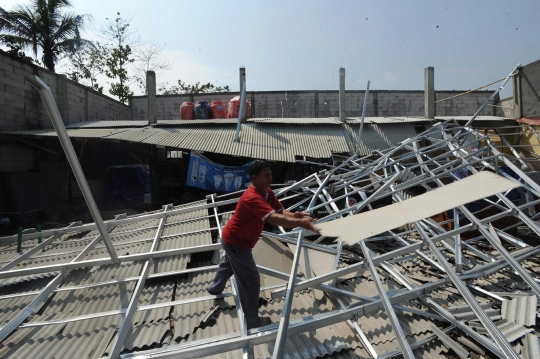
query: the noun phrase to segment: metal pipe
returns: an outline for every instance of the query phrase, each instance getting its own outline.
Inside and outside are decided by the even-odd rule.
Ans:
[[[113,263],[119,263],[117,254],[113,245],[108,236],[108,232],[106,228],[98,208],[96,204],[79,162],[68,134],[63,123],[60,113],[55,102],[50,88],[37,76],[27,76],[26,80],[38,90],[49,115],[69,163],[85,200],[99,232],[106,246]]]
[[[245,79],[242,85],[240,100],[240,106],[238,120],[235,136],[234,142],[240,142],[239,137],[240,136],[241,124],[243,121],[243,116],[245,109],[245,102],[246,88],[246,84]]]
[[[360,153],[360,147],[363,129],[364,122],[367,104],[367,101],[369,93],[370,82],[368,79],[367,87],[364,98],[362,114],[361,121],[358,134],[356,150],[356,153]]]
[[[464,127],[469,127],[477,116],[478,116],[483,109],[487,106],[489,102],[493,101],[493,100],[498,93],[504,88],[504,86],[508,80],[512,77],[519,66],[521,66],[519,63],[506,78],[502,84],[488,99],[476,112],[470,120],[466,123]]]
[[[124,345],[124,342],[131,330],[132,322],[133,317],[137,310],[139,298],[143,291],[145,283],[150,271],[150,266],[152,262],[152,258],[150,258],[144,263],[143,268],[135,289],[132,295],[127,309],[123,317],[122,322],[112,343],[112,349],[110,350],[108,358],[113,359],[118,358]],[[149,252],[154,252],[158,245],[161,235],[163,232],[165,219],[161,219]],[[165,205],[163,208],[165,213],[173,205]]]
[[[405,359],[413,359],[414,355],[408,343],[402,328],[389,300],[385,290],[381,282],[376,268],[372,260],[368,249],[364,241],[360,241],[360,245],[366,261],[367,261],[372,276],[386,313],[391,323],[394,334],[397,339]]]

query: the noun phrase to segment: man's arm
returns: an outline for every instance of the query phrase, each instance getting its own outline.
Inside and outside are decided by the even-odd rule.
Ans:
[[[297,218],[293,213],[292,217],[284,214],[280,214],[274,212],[267,217],[266,221],[272,224],[277,226],[281,226],[285,228],[290,228],[301,227],[305,229],[310,230],[316,233],[320,234],[320,230],[314,226],[312,222],[315,220],[310,217]]]
[[[288,217],[301,218],[307,217],[311,217],[311,215],[309,213],[296,211],[297,212],[291,212],[285,209],[283,209],[282,214]]]

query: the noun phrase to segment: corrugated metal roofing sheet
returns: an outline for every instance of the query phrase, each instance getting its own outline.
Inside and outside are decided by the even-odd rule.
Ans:
[[[239,120],[236,118],[228,118],[224,119],[218,119],[196,120],[158,120],[156,125],[153,125],[157,127],[174,126],[187,126],[194,125],[217,124],[236,124]]]
[[[0,346],[0,356],[7,358],[32,358],[49,359],[68,358],[91,359],[102,357],[120,322],[121,318],[117,315],[116,317],[92,319],[84,322],[70,323],[62,327],[56,326],[50,326],[42,327],[38,329],[34,328],[22,329],[17,331],[2,344]]]
[[[477,116],[474,121],[514,121],[514,119],[505,117],[491,116]],[[453,119],[460,121],[467,121],[471,119],[473,115],[469,115],[471,116],[435,116],[435,119],[444,121],[448,120]]]
[[[106,138],[109,136],[121,133],[130,130],[125,128],[123,129],[113,129],[91,128],[86,128],[84,129],[68,129],[67,132],[70,137],[75,138]],[[43,129],[41,130],[31,130],[9,131],[2,132],[2,134],[17,135],[33,136],[46,137],[57,137],[56,131],[52,129]]]
[[[433,122],[433,119],[428,119],[420,117],[401,117],[395,116],[393,117],[365,117],[364,124],[371,123],[379,124],[398,123],[412,123],[429,122]],[[361,124],[361,117],[347,117],[346,122],[350,124]]]
[[[136,312],[132,321],[132,327],[124,344],[124,348],[129,351],[151,345],[155,343],[161,343],[167,333],[171,331],[171,324],[169,320],[170,311],[170,307],[162,307],[156,309]],[[140,297],[138,306],[149,305],[173,301],[173,296],[175,283],[171,281],[164,283],[146,285]]]
[[[285,124],[341,124],[338,118],[332,117],[328,117],[326,118],[251,118],[246,121],[249,122],[262,123]]]
[[[145,143],[191,150],[219,153],[237,156],[259,158],[270,160],[289,162],[295,162],[295,156],[305,156],[315,158],[330,158],[333,152],[343,153],[348,151],[342,127],[333,125],[316,123],[309,125],[297,125],[293,126],[281,123],[268,124],[264,123],[245,123],[241,125],[240,142],[234,142],[236,128],[234,124],[175,128],[154,128],[108,129],[76,129],[68,130],[69,137],[80,138],[94,137],[109,140],[119,140]],[[35,131],[13,131],[8,134],[21,135],[46,136],[53,137],[57,134],[52,130],[37,130]],[[387,146],[386,142],[377,148]]]
[[[371,124],[364,124],[363,128],[360,155],[369,155],[375,150],[382,150],[396,145],[409,138],[411,138],[417,135],[414,125],[409,123],[405,124],[388,124],[382,125],[373,123]],[[348,126],[351,139],[356,147],[360,124],[352,124]]]
[[[537,336],[533,334],[527,334],[525,339],[524,342],[524,350],[522,354],[523,354],[524,359],[533,359],[540,358],[540,345],[538,336]]]
[[[343,322],[324,327],[309,332],[289,337],[285,343],[284,358],[315,358],[350,348],[355,349],[360,346],[356,340],[354,332]],[[290,315],[290,320],[294,320],[313,315],[330,311],[334,309],[333,305],[326,299],[318,301],[309,290],[308,292],[295,293],[292,303],[292,307]],[[283,308],[285,298],[281,297],[260,308],[259,312],[261,316],[269,317],[272,323],[279,323]],[[276,342],[272,341],[265,344],[254,347],[255,357],[270,357]],[[361,354],[368,356],[367,352]]]
[[[523,326],[514,322],[509,322],[502,320],[494,323],[499,329],[509,342],[512,342],[517,339],[520,338],[526,334],[534,331],[534,328],[526,328]],[[470,322],[469,325],[481,334],[488,335],[487,330],[479,323]]]
[[[158,129],[150,128],[144,127],[146,128],[141,128],[131,129],[108,136],[107,139],[120,140],[134,142],[142,142],[150,137],[155,135],[161,131]]]
[[[154,135],[145,138],[142,142],[145,143],[164,146],[171,147],[178,147],[178,144],[184,140],[193,130],[192,128],[153,128]]]
[[[536,321],[537,311],[537,300],[536,296],[527,295],[525,296],[515,297],[509,300],[503,300],[501,311],[503,320],[512,321],[526,326],[530,326],[535,325]]]
[[[191,341],[201,337],[201,322],[209,312],[214,311],[216,306],[223,308],[230,308],[235,305],[233,297],[228,297],[223,300],[217,301],[201,301],[180,305],[174,307],[173,319],[175,323],[175,338],[178,340],[186,338]],[[215,276],[215,271],[205,271],[201,272],[190,273],[186,278],[177,279],[176,300],[182,300],[208,296],[207,288],[212,282]],[[238,331],[238,319],[228,325],[229,328],[235,327]],[[223,293],[231,293],[230,283],[229,281]],[[204,263],[204,265],[210,265],[210,263]],[[233,314],[236,316],[236,309]],[[195,336],[191,335],[197,333]]]
[[[143,127],[148,125],[148,121],[131,121],[120,120],[116,121],[87,121],[70,124],[65,127],[69,129],[82,128],[109,128],[132,127]]]
[[[456,318],[456,319],[464,321],[478,320],[476,316],[469,305],[463,305],[461,306],[454,306],[448,308],[449,312],[453,314]],[[495,308],[491,308],[490,303],[480,303],[480,306],[489,317],[494,321],[501,319],[501,311]]]

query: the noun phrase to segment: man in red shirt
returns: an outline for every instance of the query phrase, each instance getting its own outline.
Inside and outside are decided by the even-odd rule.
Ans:
[[[292,228],[301,227],[319,233],[321,232],[311,223],[315,220],[305,213],[299,212],[293,213],[286,210],[270,188],[272,181],[272,173],[269,162],[257,160],[251,164],[249,171],[252,182],[240,198],[233,215],[226,225],[222,232],[222,245],[225,251],[224,260],[220,263],[214,280],[207,290],[210,294],[215,295],[222,293],[229,278],[234,274],[237,282],[240,300],[246,319],[248,329],[260,327],[263,323],[258,314],[259,305],[260,277],[252,253],[252,249],[257,242],[263,230],[265,221],[277,226],[281,226],[285,228]]]

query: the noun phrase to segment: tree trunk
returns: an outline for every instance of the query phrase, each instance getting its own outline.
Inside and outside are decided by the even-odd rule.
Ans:
[[[43,62],[45,66],[45,67],[51,71],[55,72],[55,65],[52,54],[46,53],[44,53],[43,58]]]

